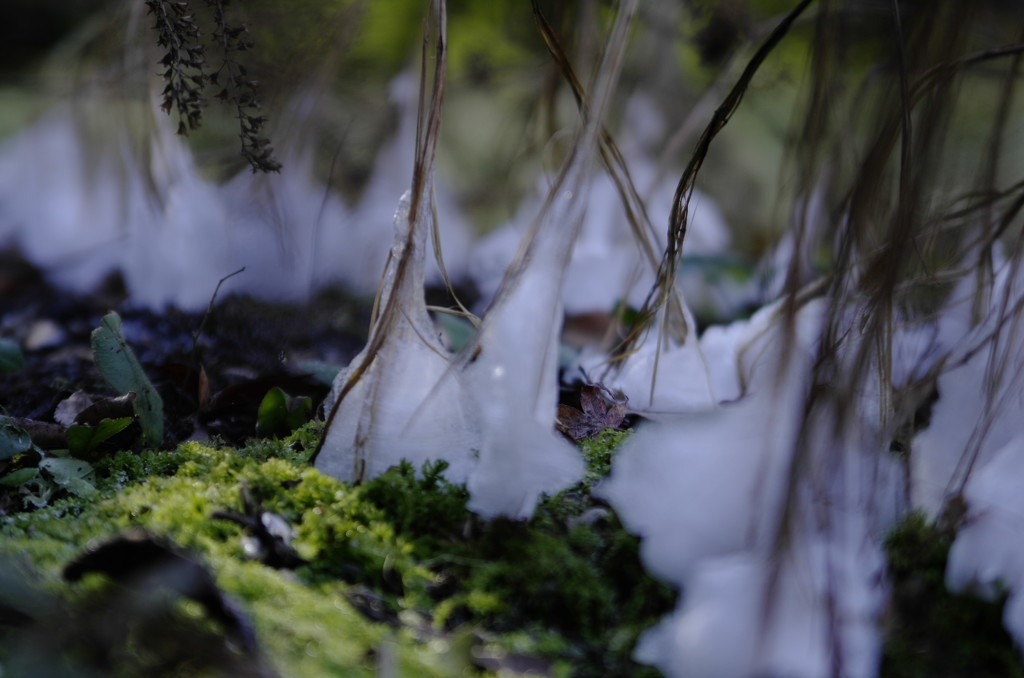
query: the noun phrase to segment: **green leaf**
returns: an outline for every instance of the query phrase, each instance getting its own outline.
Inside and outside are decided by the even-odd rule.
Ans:
[[[0,416],[0,459],[7,459],[29,450],[32,444],[31,438],[27,432],[21,427],[17,425],[11,417],[7,416]]]
[[[259,407],[256,428],[257,433],[261,435],[275,435],[286,426],[287,408],[287,394],[279,387],[274,387],[267,392]]]
[[[87,497],[96,493],[97,491],[94,485],[88,481],[80,478],[71,478],[62,484],[67,491],[79,497]]]
[[[38,468],[23,468],[8,474],[0,478],[0,485],[11,487],[17,487],[29,482],[37,477],[39,473]]]
[[[25,362],[24,356],[18,343],[10,339],[0,338],[0,373],[6,373],[14,371],[21,368]]]
[[[268,391],[260,405],[257,419],[256,430],[259,435],[272,436],[287,435],[304,424],[310,419],[313,409],[312,399],[307,396],[301,397],[292,397],[279,387],[274,387]]]
[[[147,377],[129,345],[125,342],[121,333],[121,320],[117,313],[111,312],[102,319],[100,325],[90,336],[95,364],[106,381],[122,395],[132,392],[136,394],[134,408],[140,422],[145,439],[151,444],[158,445],[163,442],[163,412],[162,399]]]
[[[129,426],[133,421],[131,417],[124,417],[113,419],[103,419],[96,426],[74,425],[68,428],[66,434],[70,453],[74,456],[79,456],[91,452],[104,442]]]
[[[313,406],[312,399],[308,396],[302,397],[290,397],[288,400],[288,410],[286,418],[287,429],[286,433],[290,433],[305,424],[311,417],[313,410]]]
[[[87,479],[93,472],[93,467],[85,461],[72,458],[48,457],[39,463],[39,467],[47,472],[57,484],[74,494],[83,497],[88,496],[96,492],[95,488]]]

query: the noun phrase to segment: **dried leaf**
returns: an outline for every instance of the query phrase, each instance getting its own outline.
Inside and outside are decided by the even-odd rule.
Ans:
[[[73,421],[69,426],[76,424],[90,426],[95,426],[106,420],[125,418],[131,418],[135,417],[136,399],[136,393],[130,390],[127,394],[113,398],[105,397],[94,397],[90,403],[76,414]]]
[[[283,516],[266,510],[254,492],[243,482],[241,489],[243,512],[227,509],[214,512],[211,518],[233,522],[245,528],[246,533],[242,540],[243,549],[248,557],[271,567],[282,569],[292,569],[308,563],[291,547],[291,542],[295,535],[293,528]]]
[[[627,412],[628,399],[624,396],[616,396],[606,386],[599,384],[584,384],[580,390],[581,410],[565,404],[558,406],[556,425],[559,431],[575,441],[593,437],[608,428],[618,428],[622,423]]]

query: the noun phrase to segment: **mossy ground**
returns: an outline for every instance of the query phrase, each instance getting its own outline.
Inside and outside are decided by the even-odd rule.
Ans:
[[[1002,610],[1005,600],[987,601],[971,595],[956,595],[946,591],[944,579],[948,555],[953,534],[930,525],[920,513],[912,513],[904,519],[890,535],[886,544],[893,583],[893,612],[880,673],[883,678],[1005,678],[1024,677],[1024,666],[1012,639],[1003,627]]]
[[[4,517],[0,530],[0,663],[4,676],[269,675],[297,676],[366,675],[444,676],[532,671],[550,675],[658,675],[629,659],[637,635],[673,607],[676,593],[642,573],[635,539],[624,532],[613,513],[590,498],[589,487],[606,471],[612,449],[624,434],[607,433],[584,449],[591,471],[584,484],[544,501],[530,522],[481,521],[466,510],[467,491],[444,480],[442,465],[397,468],[355,489],[317,472],[306,461],[319,434],[315,423],[282,440],[260,440],[240,449],[185,443],[172,453],[120,453],[96,464],[99,493],[88,499],[69,497],[41,510]],[[170,541],[210,570],[218,587],[252,623],[261,653],[245,654],[225,635],[225,622],[196,601],[146,591],[144,606],[118,582],[94,574],[73,585],[63,580],[60,571],[89,545],[139,527]],[[277,570],[245,556],[240,525],[212,517],[219,510],[243,511],[242,487],[267,510],[284,518],[294,528],[293,548],[306,563],[294,570]]]

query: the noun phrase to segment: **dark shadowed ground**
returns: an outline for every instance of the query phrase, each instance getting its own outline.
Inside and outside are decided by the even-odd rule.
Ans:
[[[254,435],[259,404],[268,391],[276,386],[293,396],[310,396],[317,407],[329,389],[322,376],[314,376],[309,360],[338,366],[346,364],[364,343],[369,307],[336,291],[323,291],[306,304],[269,303],[231,295],[228,280],[209,315],[170,308],[157,312],[127,304],[121,283],[115,278],[96,294],[78,295],[55,289],[45,281],[41,273],[10,253],[0,258],[0,336],[19,342],[25,356],[24,366],[0,377],[0,406],[11,416],[52,423],[56,405],[79,389],[95,395],[115,395],[93,364],[89,336],[104,314],[114,309],[122,316],[124,336],[164,400],[167,448],[189,438],[217,437],[235,445]]]

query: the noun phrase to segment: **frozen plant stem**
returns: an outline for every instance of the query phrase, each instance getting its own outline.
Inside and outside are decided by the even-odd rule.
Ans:
[[[562,317],[561,286],[586,211],[588,179],[594,164],[604,116],[617,78],[626,36],[638,3],[623,2],[597,74],[591,105],[581,107],[584,117],[571,152],[558,175],[541,210],[509,268],[477,336],[461,358],[467,384],[476,394],[484,427],[478,468],[469,480],[470,508],[484,515],[501,514],[523,517],[531,515],[539,492],[551,492],[577,481],[584,469],[576,449],[552,435],[556,407],[557,349]]]
[[[437,336],[423,302],[423,272],[427,230],[432,224],[430,200],[444,73],[444,2],[435,3],[437,43],[433,90],[428,114],[421,89],[421,110],[412,190],[395,219],[398,232],[379,297],[380,314],[373,325],[367,347],[337,379],[331,396],[327,432],[314,460],[320,470],[351,482],[373,477],[405,458],[418,467],[426,459],[447,459],[449,480],[467,483],[471,493],[470,508],[483,515],[531,516],[540,493],[556,491],[577,481],[585,469],[578,451],[554,432],[557,373],[557,338],[561,328],[561,283],[584,217],[587,185],[610,96],[618,76],[628,28],[636,11],[636,0],[623,3],[597,74],[592,104],[587,107],[572,150],[505,277],[475,339],[451,361]]]
[[[313,458],[319,470],[350,482],[358,482],[377,475],[405,458],[418,467],[424,460],[446,456],[441,451],[465,449],[467,459],[469,447],[456,439],[470,428],[459,405],[460,396],[455,382],[441,380],[450,369],[448,352],[439,339],[424,303],[424,263],[427,233],[431,228],[433,167],[444,87],[445,51],[445,4],[442,0],[432,5],[436,31],[436,59],[429,110],[425,101],[426,72],[421,73],[421,97],[412,190],[404,195],[395,217],[396,237],[388,260],[367,345],[336,380],[328,404],[328,424],[323,441]],[[451,460],[453,469],[465,473],[466,464]]]

